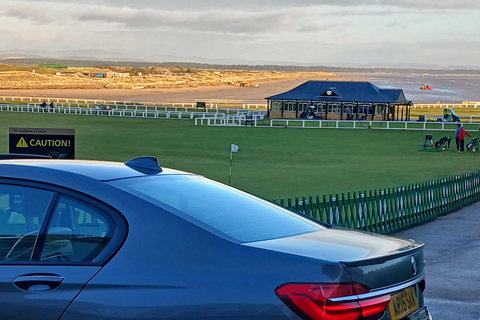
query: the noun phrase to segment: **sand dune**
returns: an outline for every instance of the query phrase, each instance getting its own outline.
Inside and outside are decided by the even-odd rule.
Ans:
[[[55,75],[51,74],[41,74],[25,71],[14,71],[0,72],[0,96],[86,99],[116,101],[149,102],[161,101],[166,102],[188,102],[201,101],[212,102],[218,100],[257,104],[265,103],[265,97],[288,90],[310,79],[319,79],[323,80],[336,77],[334,73],[314,72],[247,71],[186,70],[170,69],[156,70],[146,75],[140,75],[124,77],[101,77],[88,76],[84,75],[93,70],[78,70],[72,73]],[[108,71],[100,69],[93,72],[98,73]]]

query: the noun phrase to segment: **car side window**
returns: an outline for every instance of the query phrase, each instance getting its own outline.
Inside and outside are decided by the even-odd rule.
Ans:
[[[40,251],[38,259],[42,261],[60,261],[89,262],[93,261],[107,245],[111,239],[114,231],[114,223],[108,214],[95,207],[89,205],[81,201],[64,196],[60,196],[54,209],[48,225],[43,246]]]
[[[3,261],[30,261],[33,251],[34,245],[38,236],[38,232],[45,216],[48,207],[54,192],[28,187],[4,184],[0,184],[0,263]]]

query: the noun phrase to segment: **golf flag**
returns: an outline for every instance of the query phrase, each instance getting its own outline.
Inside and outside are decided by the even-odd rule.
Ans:
[[[229,175],[229,186],[231,181],[232,167],[233,153],[237,153],[239,149],[239,147],[237,145],[233,144],[231,144],[230,162]]]

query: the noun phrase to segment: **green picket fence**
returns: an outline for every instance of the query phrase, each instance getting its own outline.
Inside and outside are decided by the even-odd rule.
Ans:
[[[282,197],[280,204],[316,220],[336,226],[384,234],[388,234],[413,227],[432,220],[437,217],[450,213],[476,201],[480,200],[480,171],[469,173],[448,178],[400,187],[369,191],[337,194],[335,195],[323,196],[296,198],[292,201],[289,197],[286,204]]]

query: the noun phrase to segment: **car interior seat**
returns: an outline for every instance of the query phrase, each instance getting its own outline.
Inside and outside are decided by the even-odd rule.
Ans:
[[[49,229],[49,233],[46,238],[42,252],[40,256],[40,260],[61,259],[68,260],[69,255],[73,254],[73,251],[71,243],[69,239],[72,234],[72,230],[68,228],[58,227]],[[18,261],[30,261],[35,243],[38,235],[38,230],[27,233],[20,238],[15,243],[7,254],[5,260]]]

